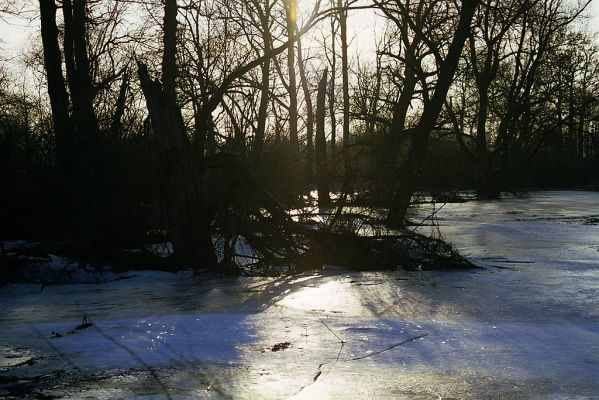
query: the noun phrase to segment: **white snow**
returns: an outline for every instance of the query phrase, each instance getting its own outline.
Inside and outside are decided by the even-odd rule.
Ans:
[[[129,279],[94,285],[55,285],[39,291],[39,284],[11,284],[0,288],[0,364],[0,374],[35,376],[63,369],[78,379],[63,378],[63,384],[44,393],[74,398],[163,398],[166,392],[172,398],[407,398],[523,398],[538,399],[595,398],[599,391],[599,230],[592,219],[599,214],[599,193],[578,191],[534,192],[530,198],[448,204],[437,215],[444,236],[486,269],[467,272],[368,272],[331,271],[291,278],[227,278],[143,271]],[[34,364],[17,367],[6,360],[33,357]],[[86,314],[93,326],[70,334]],[[272,352],[274,344],[289,342],[289,348]],[[425,204],[414,217],[426,215]],[[54,338],[52,332],[65,334]]]

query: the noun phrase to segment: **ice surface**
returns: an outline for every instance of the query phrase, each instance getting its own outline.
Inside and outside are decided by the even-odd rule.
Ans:
[[[0,386],[0,397],[26,381],[35,388],[25,393],[80,398],[274,398],[390,398],[420,399],[441,398],[519,398],[542,399],[599,398],[599,230],[594,221],[599,212],[599,193],[578,191],[533,192],[530,197],[448,204],[436,215],[443,235],[485,269],[473,271],[423,272],[396,271],[359,273],[339,270],[288,278],[228,278],[144,271],[126,280],[90,285],[59,285],[43,288],[33,284],[13,284],[0,287],[0,376],[19,376],[22,383]],[[85,315],[94,323],[88,329],[74,330]],[[414,219],[425,216],[428,205],[415,210]]]

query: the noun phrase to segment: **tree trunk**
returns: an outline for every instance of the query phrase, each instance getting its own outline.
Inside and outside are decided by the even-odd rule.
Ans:
[[[39,0],[40,10],[41,33],[44,56],[44,64],[47,75],[48,91],[52,113],[54,127],[55,141],[56,163],[61,173],[69,170],[69,165],[68,160],[71,149],[74,132],[73,123],[69,111],[69,100],[65,85],[62,68],[62,58],[58,40],[59,33],[56,22],[56,12],[57,8],[54,1],[44,0]]]
[[[314,150],[314,114],[312,101],[304,66],[305,61],[302,56],[301,42],[298,38],[297,46],[298,44],[298,52],[299,68],[302,90],[303,90],[306,107],[306,131],[307,137],[306,160],[306,175],[307,181],[311,183],[313,178]]]
[[[438,79],[433,96],[425,107],[413,134],[408,160],[400,170],[400,174],[394,194],[393,202],[390,206],[386,221],[388,226],[395,227],[404,226],[409,205],[415,190],[419,168],[427,150],[430,135],[436,124],[455,74],[464,44],[470,33],[470,25],[475,11],[478,6],[479,0],[464,0],[462,4],[459,22],[448,50],[447,55],[439,67]]]
[[[265,138],[269,97],[271,60],[268,58],[262,62],[261,69],[260,101],[259,105],[257,127],[254,138],[252,150],[258,156],[262,152]],[[271,50],[272,44],[272,40],[270,30],[270,25],[268,7],[265,7],[260,18],[261,18],[261,26],[264,51],[265,54]]]
[[[331,121],[331,141],[330,146],[331,150],[330,153],[331,161],[335,161],[336,151],[336,133],[337,125],[335,109],[335,102],[336,68],[337,63],[336,44],[336,36],[335,17],[334,13],[331,17],[331,76],[329,98],[329,114]]]
[[[287,61],[289,80],[289,121],[290,143],[293,162],[297,161],[299,145],[297,122],[298,118],[297,101],[297,88],[295,62],[295,47],[292,43],[288,48],[288,54]],[[286,5],[287,35],[289,39],[295,36],[295,31],[297,12],[297,6],[294,0],[287,0]]]
[[[253,151],[257,156],[262,152],[264,144],[266,127],[269,96],[270,74],[270,59],[266,59],[262,64],[261,69],[262,74],[261,87],[261,94],[258,115],[257,127],[253,143]]]
[[[339,12],[341,47],[342,77],[343,110],[343,140],[344,152],[346,152],[346,148],[349,144],[350,136],[349,118],[350,108],[349,94],[348,57],[347,28],[347,10],[343,0],[339,0],[338,4]]]
[[[128,88],[129,78],[127,73],[125,73],[122,81],[120,86],[119,93],[117,100],[115,104],[115,110],[110,128],[111,134],[114,138],[119,137],[121,133],[122,125],[122,118],[125,111],[127,90]]]
[[[319,206],[327,206],[330,202],[330,198],[329,194],[330,190],[329,184],[328,165],[326,150],[325,121],[326,94],[327,86],[327,77],[328,71],[326,68],[318,86],[316,116],[316,147],[315,151],[316,161],[316,178]]]
[[[498,174],[494,171],[494,159],[493,154],[490,154],[487,149],[487,125],[489,101],[489,92],[490,78],[484,76],[478,78],[477,88],[478,94],[478,110],[476,118],[477,124],[475,141],[476,145],[476,154],[477,166],[480,172],[480,181],[477,186],[477,198],[484,199],[489,199],[498,198],[500,194]]]
[[[86,18],[86,0],[63,0],[63,7],[65,30],[64,37],[65,59],[73,110],[73,117],[78,138],[82,141],[87,149],[80,150],[90,150],[88,155],[97,154],[97,140],[99,136],[98,124],[93,104],[96,92],[90,70],[90,63],[87,51],[87,32],[85,24]]]
[[[192,102],[194,122],[193,144],[194,148],[194,153],[198,158],[203,158],[205,154],[207,137],[206,136],[206,128],[204,127],[205,123],[203,120],[203,116],[201,116],[201,110],[202,108],[198,97],[195,97]]]
[[[368,105],[368,118],[366,124],[365,131],[367,139],[370,140],[374,139],[375,132],[374,129],[375,125],[379,112],[379,108],[378,108],[380,97],[381,90],[383,69],[382,66],[382,55],[377,54],[376,59],[376,68],[375,87],[373,92],[372,97]]]
[[[406,121],[408,112],[413,99],[417,82],[417,77],[412,67],[406,65],[404,69],[403,85],[403,89],[397,102],[394,106],[390,130],[390,137],[385,141],[387,149],[383,149],[380,166],[384,185],[392,185],[397,173],[397,153],[401,154],[404,150],[402,144],[405,143],[405,146],[409,146],[408,135],[408,131],[406,128]],[[415,57],[411,57],[410,62],[415,63]]]
[[[181,112],[176,103],[175,83],[176,79],[176,53],[177,7],[176,0],[166,0],[164,20],[164,50],[162,64],[162,85],[159,81],[151,79],[145,65],[138,64],[139,77],[154,131],[162,143],[162,155],[165,177],[170,186],[168,193],[169,222],[172,228],[174,255],[179,265],[186,266],[213,268],[217,263],[211,236],[211,213],[205,205],[200,176],[201,171],[197,162],[198,156],[195,152],[196,147],[191,145],[186,134]],[[205,120],[209,115],[200,114],[201,129],[206,129],[210,123]]]
[[[351,171],[349,147],[350,141],[350,121],[349,117],[350,111],[349,86],[348,55],[347,30],[347,5],[343,0],[339,0],[338,5],[339,11],[338,11],[340,26],[341,50],[342,78],[343,115],[343,155],[344,175],[342,189],[343,193],[348,194],[352,191],[351,184],[352,171]]]

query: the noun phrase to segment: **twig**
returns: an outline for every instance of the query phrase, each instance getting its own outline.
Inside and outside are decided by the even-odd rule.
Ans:
[[[438,209],[434,209],[432,213],[425,218],[411,230],[411,233],[414,233],[416,229],[417,229],[422,226],[422,224],[436,215],[447,203],[448,202],[444,202]]]
[[[339,337],[326,323],[322,320],[319,321],[336,337],[338,341],[342,344],[346,343],[346,342],[339,338]]]
[[[344,360],[345,361],[352,361],[359,360],[380,354],[386,351],[388,351],[393,349],[404,344],[411,342],[429,335],[430,334],[426,333],[403,341],[386,348],[363,356],[362,356]]]

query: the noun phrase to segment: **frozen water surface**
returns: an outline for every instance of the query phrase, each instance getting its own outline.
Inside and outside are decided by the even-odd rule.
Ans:
[[[580,191],[533,192],[530,197],[448,204],[436,215],[443,235],[484,269],[466,272],[368,272],[332,271],[292,278],[225,278],[149,272],[135,273],[128,279],[94,285],[60,285],[43,288],[29,283],[0,287],[0,397],[7,394],[44,395],[71,398],[190,398],[341,399],[352,398],[427,399],[462,398],[599,399],[599,193]],[[93,326],[75,331],[85,314]],[[414,219],[427,214],[427,205],[415,211]]]

